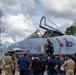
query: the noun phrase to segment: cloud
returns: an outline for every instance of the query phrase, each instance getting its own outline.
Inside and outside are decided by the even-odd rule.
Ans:
[[[33,0],[23,0],[21,1],[20,2],[21,8],[21,12],[25,15],[29,14],[31,17],[35,15],[37,15],[38,11],[38,7],[35,1]]]
[[[3,13],[2,21],[6,24],[7,28],[6,30],[7,30],[6,34],[8,35],[6,37],[4,34],[4,37],[9,38],[16,42],[28,37],[31,33],[33,33],[36,29],[34,26],[30,16],[31,15],[33,14],[36,7],[36,4],[34,0],[0,0],[0,8]],[[7,41],[9,41],[8,38]]]
[[[19,4],[18,4],[17,0],[0,0],[0,8],[4,11],[9,13],[13,13],[18,11],[20,8]]]
[[[34,0],[21,0],[23,1],[19,0],[21,4],[25,5],[26,6],[30,9],[35,9],[36,7],[35,8],[36,4]]]
[[[36,4],[34,0],[0,0],[0,7],[2,10],[11,14],[17,14],[21,12],[25,13],[26,14],[30,12],[31,12],[31,13],[35,11],[32,11],[36,8]]]
[[[8,28],[7,34],[13,38],[13,40],[18,41],[24,38],[25,36],[25,38],[35,31],[36,30],[34,26],[33,25],[32,21],[29,16],[29,19],[28,16],[26,17],[22,14],[20,14],[15,16],[13,15],[6,15],[3,19],[6,24],[7,24],[7,28]],[[27,18],[28,18],[28,19],[27,20]],[[27,32],[27,30],[28,30],[28,31]]]
[[[76,1],[74,0],[41,0],[41,1],[46,12],[47,13],[52,16],[64,18],[70,18],[68,19],[72,18],[75,18],[76,14]]]
[[[5,23],[6,24],[8,29],[7,31],[8,31],[7,33],[8,37],[12,38],[17,41],[21,40],[21,39],[25,38],[37,29],[39,28],[39,23],[42,16],[46,16],[47,17],[57,24],[60,28],[61,30],[63,26],[64,28],[64,26],[67,27],[67,24],[73,20],[74,18],[75,20],[76,14],[76,1],[74,0],[0,0],[0,7],[3,12],[3,16],[2,19]],[[63,32],[66,28],[62,30]]]
[[[41,15],[45,15],[49,16],[50,14],[50,16],[63,18],[74,19],[76,15],[75,12],[76,14],[76,1],[74,0],[0,0],[0,5],[1,9],[2,9],[6,12],[14,14],[23,13],[25,15],[29,14],[30,16]]]

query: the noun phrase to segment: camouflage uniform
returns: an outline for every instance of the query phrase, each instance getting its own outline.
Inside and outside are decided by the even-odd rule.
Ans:
[[[66,64],[66,75],[74,75],[74,68],[75,62],[72,60],[66,60],[64,64]]]
[[[12,60],[10,56],[5,56],[4,60],[5,62],[5,74],[8,75],[12,75],[12,69],[13,65],[12,64]]]

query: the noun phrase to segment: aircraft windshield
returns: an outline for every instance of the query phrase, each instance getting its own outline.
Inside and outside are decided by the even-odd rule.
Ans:
[[[37,38],[41,37],[41,34],[39,30],[37,30],[27,38]]]

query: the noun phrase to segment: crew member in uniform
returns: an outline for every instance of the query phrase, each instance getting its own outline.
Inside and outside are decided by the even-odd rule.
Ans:
[[[53,45],[49,39],[47,39],[48,45],[49,56],[51,56],[54,52],[54,50]]]
[[[15,54],[12,54],[12,60],[14,68],[12,71],[13,73],[13,75],[15,74],[15,71],[17,63],[17,59]]]
[[[46,54],[49,56],[49,49],[48,45],[45,45]]]
[[[12,58],[8,55],[10,54],[6,53],[4,58],[5,70],[5,75],[12,75],[12,69],[14,68],[13,65]]]

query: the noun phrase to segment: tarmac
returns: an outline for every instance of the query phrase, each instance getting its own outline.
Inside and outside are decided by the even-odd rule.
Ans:
[[[19,75],[19,71],[16,71],[15,75]],[[2,71],[2,75],[5,75],[5,73],[6,72]]]

